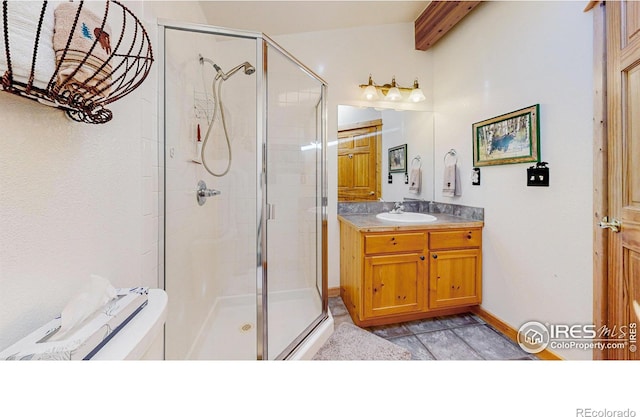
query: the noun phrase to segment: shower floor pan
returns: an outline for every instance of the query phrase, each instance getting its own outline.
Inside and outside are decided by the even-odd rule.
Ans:
[[[256,359],[256,298],[254,294],[240,296],[218,297],[189,354],[187,359],[204,360],[251,360]],[[269,294],[269,321],[271,328],[269,332],[269,351],[277,355],[316,318],[321,310],[321,302],[315,289],[302,289],[273,293]]]

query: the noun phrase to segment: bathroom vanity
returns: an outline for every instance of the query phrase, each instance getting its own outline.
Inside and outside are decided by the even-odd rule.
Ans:
[[[375,214],[349,214],[338,216],[340,224],[340,290],[342,298],[354,322],[363,327],[401,322],[435,316],[462,313],[481,303],[482,297],[482,232],[483,222],[445,214],[436,214],[436,220],[428,223],[406,224],[379,220]]]

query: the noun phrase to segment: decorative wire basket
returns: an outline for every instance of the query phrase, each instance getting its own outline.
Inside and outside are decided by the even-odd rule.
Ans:
[[[152,48],[147,32],[137,17],[125,6],[116,0],[92,1],[86,7],[84,1],[59,3],[56,8],[47,2],[4,1],[2,5],[0,44],[0,87],[4,91],[34,100],[47,105],[64,109],[69,117],[75,121],[96,124],[107,123],[114,115],[105,106],[129,94],[145,80],[153,62]]]

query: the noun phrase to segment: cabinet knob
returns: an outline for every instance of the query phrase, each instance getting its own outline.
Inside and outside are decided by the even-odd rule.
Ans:
[[[425,260],[425,257],[424,256],[420,256],[420,260]]]
[[[433,254],[432,257],[433,259],[437,259],[438,258],[437,254]]]

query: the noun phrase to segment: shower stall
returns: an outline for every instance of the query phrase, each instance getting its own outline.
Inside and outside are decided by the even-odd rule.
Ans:
[[[159,25],[161,98],[159,158],[164,181],[159,192],[164,202],[159,250],[163,264],[164,287],[169,296],[168,315],[165,328],[165,359],[243,360],[304,358],[309,356],[333,331],[333,322],[328,312],[326,265],[326,83],[264,34],[209,26],[161,21]]]

